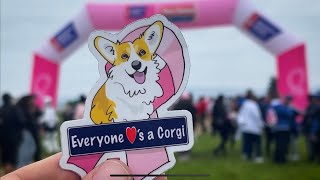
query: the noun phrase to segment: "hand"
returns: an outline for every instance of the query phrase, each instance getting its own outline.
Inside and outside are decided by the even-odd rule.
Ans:
[[[42,160],[21,168],[17,170],[2,177],[1,180],[41,180],[45,179],[50,180],[54,180],[58,179],[65,180],[77,180],[81,179],[76,173],[67,170],[63,170],[59,165],[59,161],[61,157],[62,153],[58,153],[54,155]],[[115,179],[117,180],[132,179],[132,177],[111,177],[110,174],[130,174],[129,168],[122,162],[118,160],[107,160],[102,164],[97,167],[84,177],[83,180],[109,180]],[[168,178],[162,177],[157,180],[164,180]]]

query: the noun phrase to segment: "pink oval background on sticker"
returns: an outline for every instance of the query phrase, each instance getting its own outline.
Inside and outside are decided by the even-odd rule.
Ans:
[[[163,37],[161,43],[156,53],[165,61],[167,65],[163,68],[159,75],[160,78],[159,83],[163,89],[164,93],[162,97],[156,99],[153,105],[155,110],[157,109],[171,98],[175,94],[176,94],[180,87],[183,80],[184,73],[185,69],[185,64],[183,55],[183,51],[180,43],[178,39],[174,33],[166,27],[164,28]],[[146,27],[142,27],[133,31],[126,36],[121,42],[131,41],[131,42],[135,40],[142,33],[148,28]],[[107,63],[105,67],[107,73],[112,66],[110,63]]]

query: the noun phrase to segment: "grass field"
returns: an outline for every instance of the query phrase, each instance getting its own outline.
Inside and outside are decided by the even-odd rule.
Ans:
[[[304,141],[301,137],[299,143],[301,157],[300,161],[286,163],[288,164],[280,165],[274,164],[270,159],[264,158],[265,162],[261,164],[256,164],[253,162],[246,161],[241,158],[240,149],[240,142],[237,142],[234,152],[230,152],[225,156],[215,156],[212,154],[212,150],[219,142],[218,136],[213,137],[213,136],[206,134],[198,137],[195,142],[194,146],[192,150],[190,159],[186,161],[181,161],[177,157],[177,164],[165,174],[209,174],[209,177],[169,177],[168,179],[184,179],[189,180],[198,179],[200,180],[204,179],[222,180],[320,180],[320,164],[311,163],[307,161]],[[44,158],[50,154],[44,153]]]
[[[215,156],[212,154],[212,150],[219,142],[218,136],[202,135],[196,139],[196,141],[192,150],[191,157],[189,161],[178,161],[174,168],[167,172],[167,174],[210,174],[210,177],[172,177],[168,179],[207,179],[240,180],[313,180],[320,180],[320,164],[311,163],[307,161],[304,141],[301,137],[299,143],[301,157],[300,161],[286,163],[288,164],[280,165],[274,164],[270,159],[264,158],[265,162],[261,164],[257,164],[243,160],[240,153],[240,144],[238,142],[233,153],[229,152],[226,156]]]

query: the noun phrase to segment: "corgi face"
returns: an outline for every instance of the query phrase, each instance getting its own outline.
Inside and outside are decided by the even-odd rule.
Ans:
[[[141,84],[145,83],[148,77],[148,62],[152,60],[155,56],[155,53],[159,46],[162,38],[163,32],[163,25],[161,21],[157,21],[148,28],[136,39],[132,42],[122,42],[124,43],[117,42],[113,42],[103,37],[99,36],[95,38],[94,43],[95,47],[101,56],[110,63],[114,65],[114,67],[121,66],[127,74],[128,77],[133,79],[137,84]]]
[[[161,42],[164,28],[162,22],[158,21],[148,27],[141,35],[131,42],[114,42],[101,36],[94,37],[94,46],[98,52],[98,55],[113,65],[107,74],[108,78],[107,83],[118,85],[123,92],[130,97],[130,101],[144,100],[146,104],[150,104],[156,97],[160,97],[163,93],[161,87],[158,83],[159,78],[158,74],[160,71],[156,58],[156,52]],[[109,91],[116,86],[109,86],[106,91]]]

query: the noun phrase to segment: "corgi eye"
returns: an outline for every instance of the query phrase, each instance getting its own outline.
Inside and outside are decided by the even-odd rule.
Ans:
[[[140,56],[142,56],[146,54],[146,51],[142,49],[141,49],[138,54]]]
[[[121,55],[121,58],[124,59],[128,59],[129,58],[128,54],[125,53]]]

